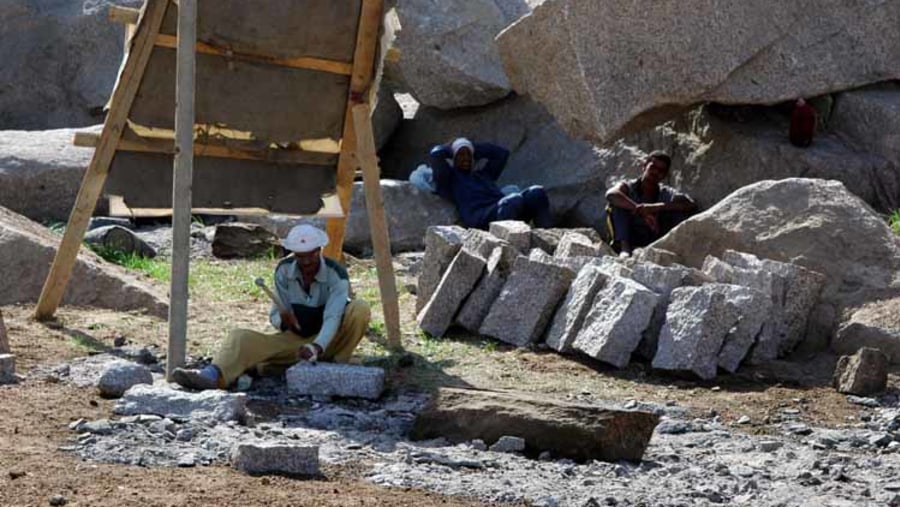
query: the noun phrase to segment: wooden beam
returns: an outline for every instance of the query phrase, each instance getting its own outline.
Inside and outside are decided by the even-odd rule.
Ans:
[[[383,19],[384,0],[363,0],[358,29],[348,101],[345,115],[341,155],[338,163],[337,176],[337,192],[344,211],[345,218],[328,220],[326,226],[330,244],[326,248],[325,255],[337,259],[341,259],[346,226],[346,221],[350,211],[354,174],[358,164],[356,154],[356,138],[353,125],[352,110],[355,101],[368,91],[374,77],[376,48]]]
[[[37,319],[48,319],[53,316],[61,301],[79,251],[83,237],[105,182],[113,156],[126,125],[127,117],[142,79],[168,4],[168,0],[147,0],[142,10],[142,20],[132,41],[132,45],[111,100],[101,139],[84,177],[64,235],[44,285],[35,313]]]
[[[234,52],[227,49],[202,42],[197,42],[196,49],[198,53],[227,57],[237,60],[262,63],[298,69],[312,70],[344,75],[351,75],[352,69],[352,64],[343,62],[311,57],[285,58],[280,58],[268,55],[250,53]],[[169,35],[161,34],[157,37],[156,46],[173,49],[177,44],[177,37]]]
[[[254,149],[223,145],[194,143],[194,155],[207,157],[265,161],[276,163],[302,164],[320,166],[335,166],[338,160],[337,154],[314,152],[299,150],[271,149]],[[119,151],[168,154],[173,155],[175,151],[174,140],[156,138],[128,139],[123,137],[117,147]],[[88,132],[76,132],[72,144],[79,147],[97,147],[100,141],[100,135]]]
[[[11,350],[8,339],[7,330],[4,323],[3,319],[2,312],[0,312],[0,354],[10,354]]]
[[[403,350],[398,297],[393,267],[389,233],[380,185],[380,175],[371,118],[371,111],[368,104],[360,104],[353,107],[352,112],[357,143],[356,151],[364,177],[365,198],[370,227],[370,234],[376,261],[384,320],[388,336],[388,345],[391,350]]]
[[[195,107],[196,46],[197,36],[197,0],[181,0],[178,8],[176,81],[175,138],[174,175],[173,179],[172,258],[169,313],[169,335],[166,366],[167,377],[171,382],[174,369],[185,365],[186,354],[191,238],[192,179],[193,174]]]
[[[135,25],[138,23],[140,15],[140,9],[131,8],[115,5],[110,5],[108,13],[108,19],[112,22],[128,25]]]

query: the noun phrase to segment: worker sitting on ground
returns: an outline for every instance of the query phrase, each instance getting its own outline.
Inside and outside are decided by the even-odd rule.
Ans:
[[[661,183],[667,177],[671,164],[671,159],[665,152],[655,151],[645,159],[641,177],[631,181],[624,181],[615,186],[605,194],[608,201],[607,212],[607,225],[614,249],[624,255],[630,255],[633,249],[646,246],[664,235],[695,211],[698,207],[691,198]]]
[[[487,143],[474,143],[464,138],[459,138],[450,145],[438,145],[430,151],[430,166],[433,171],[436,193],[455,204],[465,227],[487,229],[491,222],[503,220],[520,220],[533,223],[537,227],[545,228],[553,226],[549,200],[543,187],[533,186],[524,191],[505,195],[497,185],[497,181],[506,164],[510,153],[502,147]]]
[[[173,370],[173,380],[184,387],[200,390],[227,387],[247,370],[271,365],[285,367],[302,360],[313,362],[319,360],[346,363],[368,328],[371,311],[365,302],[349,299],[350,289],[347,271],[338,263],[322,255],[322,248],[329,242],[326,233],[312,226],[302,225],[293,228],[282,243],[283,248],[294,253],[278,263],[274,273],[276,292],[283,309],[274,304],[270,313],[270,323],[281,332],[268,334],[247,330],[235,330],[230,333],[215,355],[212,364],[200,370],[178,369]]]

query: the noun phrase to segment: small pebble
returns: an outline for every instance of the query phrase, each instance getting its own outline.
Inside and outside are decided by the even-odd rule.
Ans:
[[[65,506],[68,502],[67,498],[61,495],[53,495],[49,500],[49,505],[56,507],[59,506]]]
[[[743,425],[750,424],[751,420],[752,419],[748,416],[744,415],[739,418],[736,424]]]

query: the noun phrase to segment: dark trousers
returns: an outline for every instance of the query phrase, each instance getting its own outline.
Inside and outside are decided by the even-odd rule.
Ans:
[[[526,222],[533,222],[534,226],[540,228],[547,228],[552,227],[552,219],[549,199],[543,187],[539,186],[532,186],[522,192],[508,195],[499,200],[489,221],[518,220]]]
[[[663,236],[676,226],[689,217],[687,213],[671,211],[662,211],[657,214],[659,229],[659,234],[655,233],[640,216],[629,211],[611,206],[607,211],[612,228],[611,234],[613,239],[613,246],[618,251],[623,241],[629,243],[632,248],[638,248],[645,247]]]

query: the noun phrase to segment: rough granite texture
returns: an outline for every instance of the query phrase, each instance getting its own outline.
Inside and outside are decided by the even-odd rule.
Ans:
[[[456,323],[468,331],[477,334],[493,303],[499,295],[508,277],[517,256],[516,250],[511,246],[502,246],[494,249],[487,263],[486,273],[481,279],[476,287],[468,297],[456,318]]]
[[[649,324],[654,311],[660,300],[660,296],[633,280],[613,277],[609,280],[606,285],[597,295],[580,331],[573,344],[573,348],[593,358],[621,368],[626,366]]]
[[[765,325],[772,314],[772,303],[768,294],[745,287],[733,285],[726,297],[727,304],[733,305],[739,312],[739,320],[726,336],[719,354],[718,363],[719,367],[731,373],[735,373],[759,337],[763,336],[767,329]]]
[[[676,289],[672,292],[665,323],[661,332],[657,352],[652,363],[653,367],[658,369],[682,371],[691,371],[703,379],[711,379],[716,377],[720,351],[727,335],[739,318],[738,308],[726,302],[733,286],[722,284],[709,284],[699,287],[684,287]]]
[[[838,392],[862,396],[873,396],[881,393],[887,388],[888,358],[884,353],[877,349],[865,347],[852,356],[842,356],[839,360],[834,373],[834,387]]]
[[[527,253],[531,247],[531,228],[527,223],[520,221],[510,220],[508,221],[502,221],[492,222],[489,227],[489,232],[498,238],[508,242],[521,253]]]
[[[281,474],[291,476],[314,476],[319,474],[319,446],[294,445],[271,442],[237,443],[232,450],[231,461],[234,468],[244,473],[252,475],[273,474]]]
[[[581,329],[597,294],[606,284],[609,277],[598,266],[588,265],[579,271],[567,293],[566,297],[555,315],[546,337],[546,344],[552,349],[562,353],[572,352],[572,345]]]
[[[429,301],[419,314],[417,318],[417,323],[420,328],[433,336],[440,337],[450,328],[458,311],[465,300],[475,287],[484,272],[486,265],[485,258],[464,248],[459,251],[442,278],[440,283]]]
[[[108,398],[119,398],[129,389],[135,385],[142,384],[153,384],[153,377],[151,372],[146,366],[126,361],[116,361],[108,364],[104,369],[98,382],[97,386],[101,396]]]
[[[117,403],[113,409],[116,414],[125,416],[134,415],[156,415],[173,419],[200,419],[224,422],[241,420],[246,414],[246,396],[242,393],[232,393],[219,390],[210,390],[199,392],[188,392],[174,389],[167,384],[146,385],[141,383],[129,389]]]
[[[286,375],[287,386],[290,393],[309,396],[330,396],[360,398],[374,400],[379,398],[384,390],[385,374],[384,370],[380,368],[344,364],[322,363],[311,364],[302,362],[287,370]]]
[[[521,256],[516,260],[512,273],[497,299],[493,304],[480,330],[481,334],[493,337],[516,346],[525,346],[535,342],[542,336],[559,303],[563,298],[575,276],[572,270],[544,260],[534,260]]]
[[[694,275],[695,269],[673,264],[665,266],[649,262],[636,261],[633,265],[630,278],[650,289],[660,296],[660,300],[654,312],[649,325],[645,331],[638,347],[635,352],[646,359],[652,360],[656,352],[659,334],[663,325],[671,291],[679,287],[687,285],[700,285]]]
[[[598,257],[603,253],[599,244],[595,244],[585,235],[575,232],[570,232],[563,235],[559,242],[556,250],[554,256],[559,258],[582,257]]]
[[[417,314],[427,304],[441,280],[442,276],[461,247],[466,231],[460,226],[437,226],[427,228],[425,240],[425,253],[422,270],[418,279],[416,308]]]

